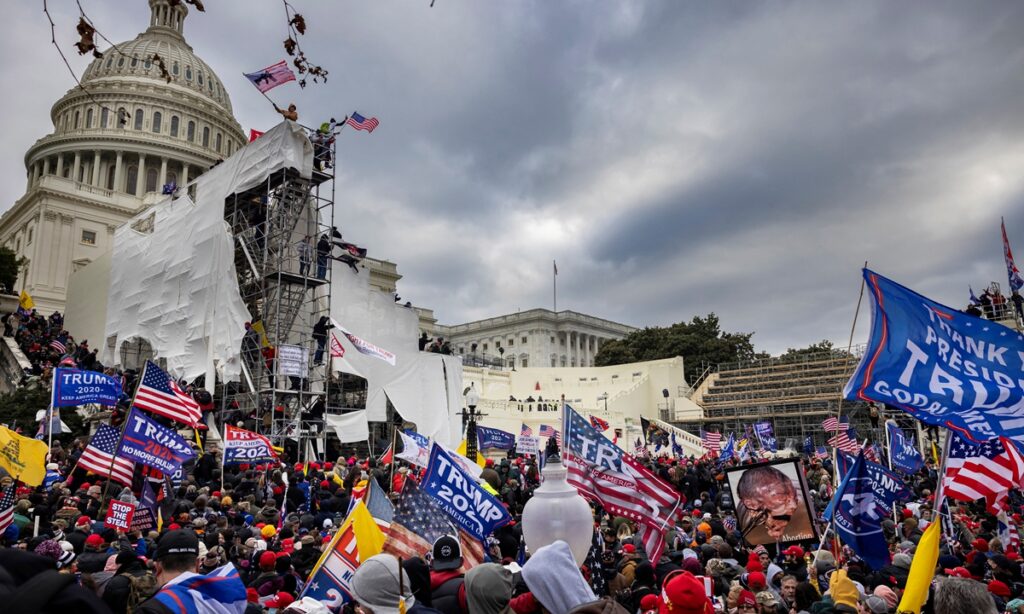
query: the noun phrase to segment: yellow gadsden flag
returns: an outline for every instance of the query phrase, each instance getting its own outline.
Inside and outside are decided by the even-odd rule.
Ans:
[[[45,476],[45,459],[48,449],[45,442],[22,436],[0,425],[0,466],[4,467],[12,476],[30,486],[37,486],[41,484]]]
[[[921,537],[915,552],[909,572],[905,590],[898,608],[897,612],[911,612],[919,614],[928,596],[929,588],[934,577],[939,553],[939,545],[941,534],[941,522],[937,519],[930,524]]]
[[[19,306],[22,310],[27,312],[31,311],[34,307],[34,302],[31,296],[23,289],[20,294],[19,301]]]

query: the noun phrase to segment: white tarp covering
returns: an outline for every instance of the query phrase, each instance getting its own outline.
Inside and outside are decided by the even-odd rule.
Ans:
[[[375,357],[359,353],[344,335],[336,334],[345,349],[344,357],[333,359],[332,370],[360,375],[368,381],[367,406],[369,421],[386,421],[386,403],[389,398],[403,419],[416,423],[418,432],[445,445],[458,441],[461,419],[457,412],[461,411],[462,377],[461,362],[456,358],[418,351],[419,318],[414,310],[395,303],[392,295],[370,288],[368,270],[357,274],[344,264],[332,260],[332,293],[331,316],[349,332],[396,355],[394,366]]]
[[[345,443],[369,441],[370,437],[366,410],[359,410],[336,415],[328,414],[324,416],[328,427],[333,428],[340,442]]]
[[[180,198],[163,200],[115,231],[106,319],[105,336],[115,338],[114,351],[105,350],[103,363],[117,364],[121,342],[138,337],[149,341],[157,357],[165,358],[173,376],[191,379],[206,373],[209,382],[214,368],[224,380],[238,380],[240,370],[239,349],[249,315],[238,292],[232,238],[224,220],[224,203],[228,195],[253,187],[278,170],[291,167],[307,178],[311,176],[313,151],[302,127],[286,120],[196,180],[196,203],[192,202],[183,187]],[[153,214],[152,232],[138,232],[132,224]]]

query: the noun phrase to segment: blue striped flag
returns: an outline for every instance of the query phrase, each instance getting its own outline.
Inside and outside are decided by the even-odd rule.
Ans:
[[[244,614],[247,606],[246,588],[233,564],[229,563],[205,575],[186,572],[171,580],[154,596],[155,600],[172,612],[184,614]]]

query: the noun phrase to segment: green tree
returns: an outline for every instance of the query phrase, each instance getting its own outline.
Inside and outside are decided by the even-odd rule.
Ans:
[[[680,322],[667,327],[649,327],[633,332],[621,341],[613,341],[603,345],[595,358],[595,366],[605,366],[640,361],[655,360],[683,356],[687,369],[687,376],[691,379],[700,375],[702,363],[720,364],[754,359],[760,355],[756,353],[751,340],[753,333],[742,333],[726,332],[721,329],[720,320],[713,312],[704,317],[695,316],[688,322]]]
[[[796,360],[813,356],[818,356],[831,353],[837,356],[847,355],[847,351],[835,348],[832,342],[827,340],[823,340],[803,348],[788,348],[786,352],[781,355],[779,359],[786,360]]]
[[[6,247],[0,247],[0,285],[5,286],[11,293],[15,293],[15,285],[21,269],[28,262],[26,258],[18,258],[12,250]]]

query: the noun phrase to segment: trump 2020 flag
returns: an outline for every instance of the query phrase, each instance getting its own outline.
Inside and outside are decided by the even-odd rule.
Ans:
[[[165,474],[173,474],[180,469],[183,463],[195,457],[195,454],[188,442],[173,430],[163,426],[133,408],[128,416],[118,455],[138,462],[158,470]]]
[[[396,453],[397,457],[411,463],[424,468],[428,466],[430,449],[429,439],[413,431],[406,430],[398,432],[403,444],[402,452]]]
[[[277,456],[268,438],[257,433],[225,424],[224,451],[224,464],[272,462],[276,460]]]
[[[893,468],[907,474],[915,474],[922,468],[924,463],[919,451],[915,446],[912,439],[908,440],[902,431],[894,421],[887,421],[886,426],[889,436],[889,442],[890,458]]]
[[[483,541],[494,529],[509,522],[511,518],[502,504],[490,494],[457,463],[450,454],[435,442],[432,447],[427,471],[423,478],[421,488],[437,502],[439,508],[445,512],[457,525],[479,541]]]
[[[56,368],[54,372],[52,406],[57,407],[75,406],[90,403],[97,403],[103,405],[115,405],[122,394],[122,388],[121,379],[93,371],[65,368]]]
[[[477,426],[477,432],[479,447],[481,449],[493,449],[510,450],[515,446],[516,440],[514,435],[499,429]]]
[[[881,520],[887,516],[893,503],[906,494],[906,489],[898,478],[880,466],[868,463],[861,452],[857,457],[851,469],[846,474],[824,513],[824,518],[834,524],[841,541],[852,548],[872,569],[879,569],[890,562],[888,546],[881,527]]]
[[[983,441],[999,435],[1024,442],[1024,336],[997,323],[967,315],[918,294],[868,269],[863,270],[872,303],[872,325],[868,345],[860,364],[844,390],[845,398],[885,403],[903,410],[922,422],[951,429],[974,441]]]
[[[381,552],[386,537],[362,500],[356,502],[343,523],[313,569],[300,597],[313,597],[334,611],[345,603],[351,600],[350,589],[350,582],[361,562]]]
[[[761,449],[773,452],[777,452],[777,441],[773,433],[772,423],[768,422],[760,422],[754,424],[754,431],[760,443]]]

